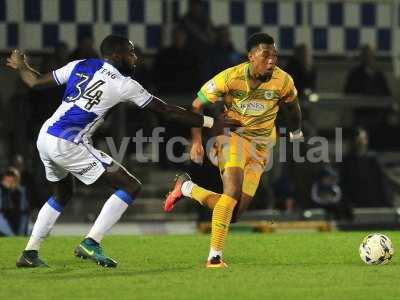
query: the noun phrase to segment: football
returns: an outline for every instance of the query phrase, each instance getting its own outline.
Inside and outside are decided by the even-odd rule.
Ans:
[[[369,265],[376,265],[385,264],[389,262],[392,258],[394,253],[394,249],[391,240],[385,235],[377,233],[373,233],[375,234],[370,234],[364,238],[359,248],[360,258],[361,256],[362,261]]]

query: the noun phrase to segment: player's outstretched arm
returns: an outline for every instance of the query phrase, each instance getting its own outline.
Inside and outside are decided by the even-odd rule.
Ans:
[[[287,121],[291,140],[295,140],[302,139],[303,135],[301,129],[302,114],[298,100],[298,98],[290,102],[284,103],[283,103],[280,108],[284,111]]]
[[[241,126],[240,122],[236,120],[226,118],[222,118],[216,119],[193,112],[177,106],[168,104],[158,98],[153,96],[152,100],[146,107],[146,109],[161,115],[167,120],[174,122],[180,123],[192,127],[201,127],[216,128],[220,129],[225,128],[235,129]]]
[[[6,65],[11,68],[19,71],[19,73],[22,79],[29,87],[34,88],[48,87],[57,85],[51,73],[41,74],[30,66],[27,62],[27,58],[25,54],[24,54],[19,50],[15,49],[7,59]]]

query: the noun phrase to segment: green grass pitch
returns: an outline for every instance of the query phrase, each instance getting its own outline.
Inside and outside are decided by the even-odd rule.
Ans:
[[[24,238],[0,238],[0,299],[186,299],[332,299],[338,300],[343,299],[400,299],[400,255],[396,255],[388,265],[380,266],[368,266],[362,263],[358,254],[358,247],[366,232],[353,232],[351,233],[291,233],[257,234],[235,233],[230,235],[226,245],[225,258],[230,268],[208,270],[204,268],[204,259],[208,252],[209,235],[175,236],[114,236],[106,237],[103,245],[106,253],[118,260],[119,266],[115,269],[104,269],[89,261],[77,259],[72,254],[74,248],[80,240],[80,237],[51,237],[42,246],[41,257],[52,266],[48,269],[15,269],[15,262],[26,241]],[[386,232],[393,242],[396,251],[396,246],[400,247],[400,232]]]

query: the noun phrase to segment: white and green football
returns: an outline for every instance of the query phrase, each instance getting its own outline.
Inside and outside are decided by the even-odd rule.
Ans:
[[[385,235],[378,233],[373,233],[375,234],[370,234],[364,238],[359,248],[360,257],[364,263],[371,265],[376,265],[385,264],[389,262],[392,258],[394,253],[394,249],[391,240]]]

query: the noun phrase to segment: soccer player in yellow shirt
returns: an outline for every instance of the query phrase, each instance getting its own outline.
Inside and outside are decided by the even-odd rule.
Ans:
[[[286,112],[291,139],[302,139],[301,124],[301,112],[297,97],[297,92],[291,76],[276,65],[277,59],[277,51],[272,37],[264,33],[255,33],[248,39],[248,62],[226,69],[203,85],[192,105],[194,112],[200,112],[203,106],[223,100],[226,108],[225,115],[241,122],[243,127],[236,131],[223,134],[217,136],[211,150],[211,159],[219,168],[223,184],[223,195],[205,189],[192,182],[188,174],[182,173],[176,176],[172,191],[168,195],[164,205],[164,211],[171,211],[176,203],[184,196],[189,197],[208,207],[213,210],[212,221],[210,250],[206,265],[207,268],[218,268],[227,266],[222,259],[222,252],[225,240],[231,221],[235,221],[246,210],[256,191],[261,177],[276,141],[275,120],[278,110],[282,109]],[[192,127],[192,146],[190,154],[192,160],[197,163],[202,163],[204,155],[204,149],[202,143],[201,129]]]

